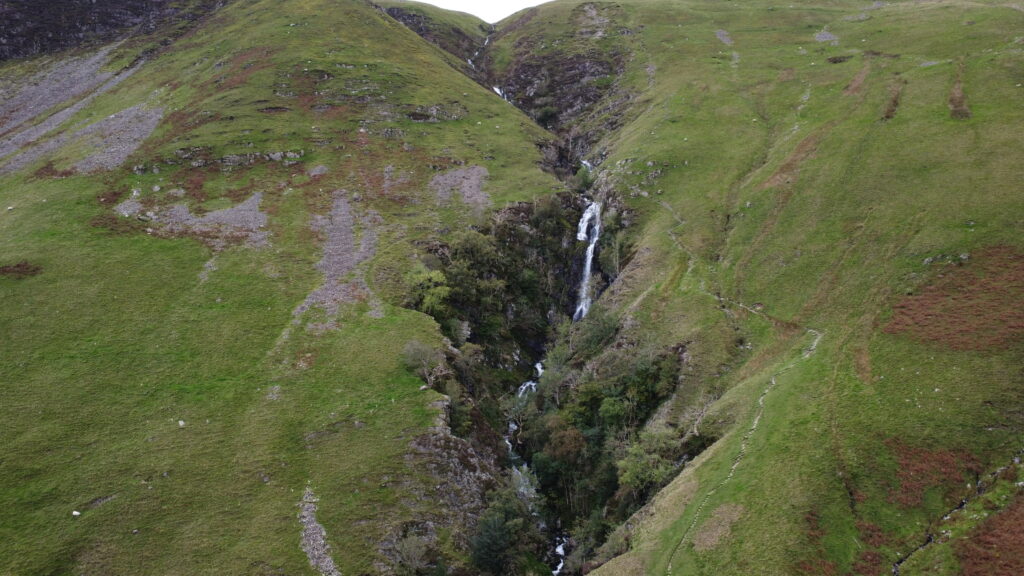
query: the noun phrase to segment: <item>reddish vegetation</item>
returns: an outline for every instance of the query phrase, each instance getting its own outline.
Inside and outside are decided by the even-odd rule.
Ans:
[[[870,63],[866,62],[862,68],[858,73],[844,89],[844,95],[852,95],[857,94],[861,91],[862,87],[870,72]]]
[[[60,170],[55,167],[52,161],[49,161],[33,173],[33,177],[37,179],[62,178],[68,177],[75,174],[74,170]]]
[[[865,521],[858,521],[856,525],[860,539],[868,548],[862,551],[852,568],[854,574],[862,576],[877,576],[883,573],[885,558],[878,550],[889,543],[889,539],[878,525]]]
[[[230,69],[220,89],[229,89],[244,85],[255,72],[274,67],[270,58],[272,53],[269,48],[252,48],[234,56],[230,62]]]
[[[112,213],[103,213],[96,216],[90,220],[90,225],[96,228],[101,228],[116,234],[129,234],[139,232],[146,228],[144,223],[134,218],[125,218]]]
[[[1018,494],[1010,506],[1004,511],[987,519],[971,533],[967,539],[959,541],[954,547],[959,558],[964,576],[1019,576],[1024,573],[1024,494]]]
[[[886,333],[907,333],[919,339],[936,343],[958,350],[979,350],[1004,348],[1020,340],[1024,333],[1024,308],[1020,304],[1024,299],[1024,255],[1010,247],[996,245],[971,256],[971,263],[946,268],[916,294],[907,297],[895,306],[893,318],[885,329]]]
[[[888,539],[880,527],[872,523],[863,521],[858,521],[856,525],[859,532],[861,540],[870,546],[880,548],[888,543]]]
[[[951,90],[949,98],[949,105],[951,117],[955,119],[967,119],[971,117],[971,112],[966,103],[966,98],[964,93],[962,84],[963,62],[961,62],[957,74],[957,78]]]
[[[796,148],[780,167],[761,187],[763,189],[782,186],[793,182],[798,175],[802,164],[807,160],[816,152],[819,142],[825,131],[819,131],[810,135],[798,144]]]
[[[120,200],[128,193],[123,189],[111,188],[97,196],[97,201],[106,206],[112,206],[120,202]]]
[[[883,556],[875,550],[865,550],[860,555],[857,561],[853,566],[853,573],[862,576],[878,576],[882,574],[885,562]]]
[[[32,264],[25,260],[23,260],[15,264],[0,266],[0,276],[4,276],[16,279],[20,279],[40,274],[42,271],[42,267],[37,265]]]
[[[820,524],[820,519],[816,511],[811,511],[804,516],[808,527],[807,531],[809,539],[816,552],[813,557],[799,562],[796,567],[797,573],[803,576],[834,576],[838,574],[838,569],[835,564],[825,559],[825,551],[823,543],[824,531]]]
[[[949,450],[931,450],[909,446],[893,438],[885,443],[895,452],[899,462],[897,475],[898,485],[890,490],[889,500],[903,507],[919,506],[922,502],[924,494],[928,489],[938,487],[954,488],[963,485],[966,473],[980,474],[982,470],[976,458],[968,453]]]
[[[890,120],[894,118],[899,108],[903,88],[906,84],[905,80],[900,79],[890,86],[890,97],[882,117],[883,120]]]

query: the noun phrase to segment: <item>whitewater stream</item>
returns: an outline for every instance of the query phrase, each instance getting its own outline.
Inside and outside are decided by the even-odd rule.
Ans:
[[[578,224],[577,241],[588,243],[584,262],[583,272],[578,288],[578,302],[573,317],[574,322],[583,319],[589,311],[592,303],[591,284],[593,273],[593,261],[601,230],[601,204],[590,200]],[[524,462],[515,449],[514,440],[520,426],[511,417],[507,423],[506,433],[503,437],[512,467],[511,473],[513,482],[517,491],[530,505],[531,512],[535,515],[539,515],[533,508],[533,501],[537,496],[535,484],[531,481],[532,474],[528,463]],[[536,393],[539,379],[544,374],[544,366],[542,362],[534,364],[535,378],[522,383],[516,391],[516,403],[526,404],[532,394]],[[559,562],[552,572],[553,576],[559,576],[564,566],[570,539],[567,533],[554,533],[553,544],[553,555]]]
[[[600,238],[601,228],[601,203],[590,201],[578,225],[577,240],[588,242],[584,264],[584,268],[578,290],[578,303],[572,321],[578,321],[584,318],[588,313],[592,303],[592,297],[590,290],[593,268],[593,261],[597,244]]]

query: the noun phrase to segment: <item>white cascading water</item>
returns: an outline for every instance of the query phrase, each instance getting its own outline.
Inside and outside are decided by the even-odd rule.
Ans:
[[[583,274],[579,285],[578,304],[573,317],[573,321],[578,321],[584,318],[589,311],[592,301],[590,290],[594,254],[600,237],[601,227],[601,204],[596,202],[590,202],[583,214],[580,221],[577,236],[578,241],[587,241],[588,245],[585,258]]]
[[[513,463],[511,477],[517,493],[526,501],[532,514],[538,515],[534,503],[538,495],[535,480],[531,481],[532,475],[529,465],[524,462],[516,467],[515,462],[520,461],[513,444],[514,437],[519,428],[515,421],[508,420],[507,432],[503,439],[507,447],[510,459]],[[552,572],[553,576],[558,576],[563,569],[566,553],[565,547],[569,540],[567,536],[563,534],[557,538],[554,552],[559,561],[558,565]],[[516,393],[517,402],[531,394],[536,392],[537,380],[530,380],[521,384]],[[544,365],[539,361],[534,366],[538,381],[544,372]]]

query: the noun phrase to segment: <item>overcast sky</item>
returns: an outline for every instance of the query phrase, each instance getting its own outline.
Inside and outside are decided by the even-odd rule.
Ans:
[[[473,14],[490,23],[494,23],[522,9],[542,4],[544,0],[418,0],[448,9],[465,12]]]

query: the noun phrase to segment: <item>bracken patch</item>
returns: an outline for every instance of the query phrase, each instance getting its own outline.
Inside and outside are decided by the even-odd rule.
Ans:
[[[885,442],[898,458],[897,484],[890,489],[889,501],[905,508],[921,505],[926,490],[938,487],[945,487],[949,489],[962,485],[968,473],[975,476],[981,473],[980,464],[974,456],[965,452],[949,450],[931,450],[909,446],[896,439],[891,439]]]
[[[0,266],[0,276],[2,276],[16,279],[20,279],[37,275],[42,272],[42,267],[31,263],[26,260],[23,260],[15,264]]]
[[[815,551],[811,557],[798,562],[795,568],[796,573],[802,576],[836,576],[839,572],[837,566],[832,562],[825,559],[826,554],[823,542],[825,532],[821,524],[820,515],[813,510],[806,514],[804,518],[807,525],[807,535],[810,542]]]
[[[990,517],[977,527],[967,538],[956,543],[955,550],[961,564],[963,576],[1018,576],[1024,573],[1024,494],[1018,494],[1009,507],[1001,513]]]
[[[947,266],[915,294],[906,297],[894,306],[894,315],[883,331],[894,334],[907,334],[918,339],[942,345],[957,350],[980,350],[1005,348],[1020,340],[1024,334],[1024,307],[1019,306],[1024,299],[1024,255],[1011,247],[997,246],[985,249],[973,255],[968,263]]]

